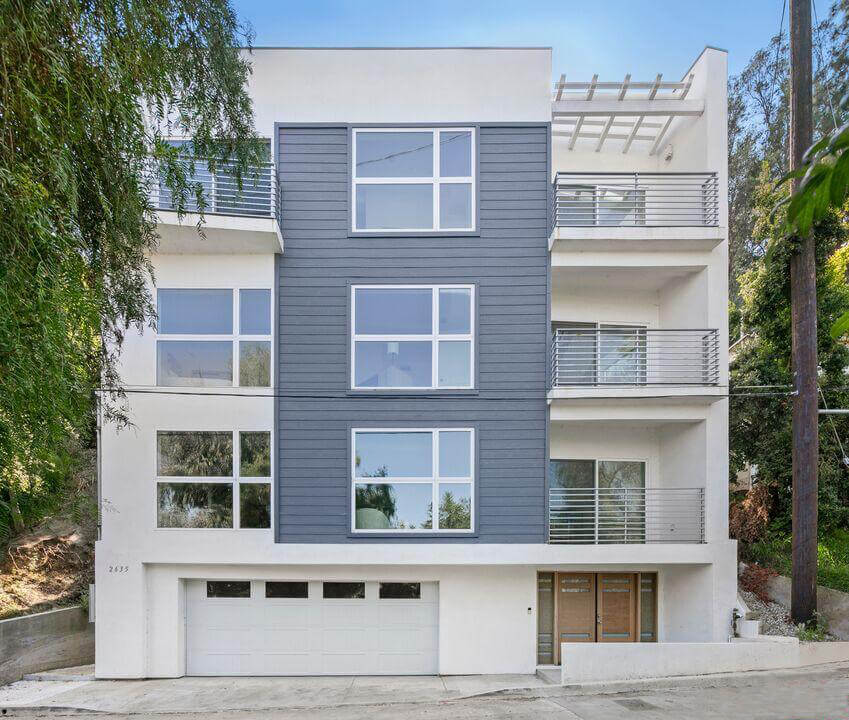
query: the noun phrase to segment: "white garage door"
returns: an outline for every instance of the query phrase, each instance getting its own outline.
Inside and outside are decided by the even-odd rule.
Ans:
[[[187,581],[187,675],[203,675],[436,674],[438,670],[438,583],[329,582],[211,581]]]

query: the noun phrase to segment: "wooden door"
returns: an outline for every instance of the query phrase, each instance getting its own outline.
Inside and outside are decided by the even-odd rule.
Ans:
[[[594,642],[596,638],[595,573],[557,573],[557,590],[556,594],[558,646],[560,642]]]
[[[597,641],[602,642],[636,642],[636,585],[634,573],[597,573]]]

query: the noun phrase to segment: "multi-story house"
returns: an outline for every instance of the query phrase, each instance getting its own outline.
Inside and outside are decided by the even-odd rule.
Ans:
[[[706,48],[683,78],[553,83],[550,49],[255,49],[251,82],[258,130],[268,139],[270,164],[240,191],[226,171],[197,170],[208,191],[205,235],[197,235],[195,214],[178,219],[166,190],[155,188],[161,243],[154,258],[157,330],[127,336],[122,364],[132,427],[103,426],[101,444],[102,535],[96,550],[97,677],[172,677],[180,675],[522,673],[567,661],[575,643],[723,642],[729,637],[736,594],[735,549],[727,530],[726,60],[723,52]]]

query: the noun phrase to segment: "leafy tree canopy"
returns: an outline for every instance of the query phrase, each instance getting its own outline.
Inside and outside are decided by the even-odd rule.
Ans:
[[[16,495],[50,465],[65,436],[90,426],[93,387],[117,383],[116,361],[126,329],[151,324],[154,312],[147,287],[151,276],[149,257],[157,241],[147,184],[158,167],[180,210],[191,196],[203,207],[200,185],[193,180],[194,158],[206,158],[210,169],[225,158],[235,163],[237,177],[261,159],[262,145],[254,134],[251,102],[246,87],[250,66],[237,47],[250,44],[250,31],[240,25],[228,0],[0,0],[0,245],[0,525],[4,516],[19,524]],[[194,137],[186,158],[165,141],[173,135]]]

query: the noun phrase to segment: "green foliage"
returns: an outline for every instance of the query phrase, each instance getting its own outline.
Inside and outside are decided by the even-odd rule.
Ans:
[[[770,178],[768,165],[764,163],[755,193],[753,234],[756,241],[771,250],[739,278],[741,302],[740,319],[749,337],[737,348],[731,368],[731,386],[791,386],[793,379],[790,364],[791,332],[789,264],[794,245],[783,237],[781,230],[783,219],[772,212],[779,193],[786,193],[786,189],[775,190]],[[772,528],[790,531],[792,487],[791,437],[791,397],[779,394],[760,398],[738,397],[732,400],[730,419],[730,463],[732,476],[748,465],[758,465],[758,481],[772,488]],[[849,309],[849,288],[846,283],[849,231],[846,224],[837,213],[831,212],[815,226],[817,266],[818,355],[821,387],[838,388],[847,384],[844,370],[849,364],[849,349],[829,334],[828,329],[836,318]],[[849,440],[849,422],[842,416],[821,423],[819,483],[820,522],[824,529],[845,526],[849,520],[849,474],[836,435],[845,443]],[[830,389],[824,394],[830,406],[849,407],[849,393]]]
[[[818,584],[849,593],[849,530],[842,528],[836,528],[830,531],[821,533],[818,545]],[[764,539],[746,546],[744,553],[745,558],[772,569],[785,576],[791,576],[791,538],[788,533],[772,532]]]
[[[0,509],[0,529],[21,526],[36,485],[45,482],[64,436],[92,424],[92,389],[99,385],[118,386],[116,363],[126,329],[151,324],[154,310],[147,287],[152,275],[148,256],[156,247],[155,221],[147,194],[152,170],[159,167],[180,211],[192,197],[204,208],[200,185],[193,180],[195,158],[204,157],[211,170],[226,157],[235,163],[237,180],[262,157],[263,147],[254,134],[251,103],[245,87],[250,67],[236,47],[251,40],[225,0],[0,0],[0,283]],[[181,155],[164,140],[173,135],[194,137],[190,153]],[[106,409],[120,417],[119,393]]]

